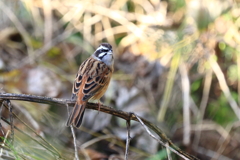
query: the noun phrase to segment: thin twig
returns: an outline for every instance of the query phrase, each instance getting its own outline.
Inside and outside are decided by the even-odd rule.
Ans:
[[[9,111],[10,122],[11,126],[10,124],[11,128],[10,141],[10,145],[14,146],[13,145],[14,141],[14,130],[13,117],[12,106],[10,100],[7,100],[7,103]]]
[[[75,155],[75,159],[78,160],[79,160],[77,147],[77,143],[75,134],[74,129],[74,127],[72,125],[70,126],[73,137],[74,143]]]
[[[74,128],[71,124],[70,126],[73,138],[74,143],[75,157],[76,160],[79,160],[77,146],[77,142],[75,134]],[[68,116],[70,116],[70,113],[68,104],[66,104],[68,113]]]
[[[1,102],[0,115],[0,119],[2,117],[2,113],[3,107],[4,103],[3,105],[4,101],[0,101]],[[0,122],[0,129],[3,136],[5,136],[5,134],[3,130],[2,124]]]
[[[112,135],[102,135],[104,136],[100,136],[96,138],[90,140],[86,142],[81,145],[81,149],[84,149],[90,146],[90,145],[94,145],[93,144],[102,140],[113,138],[116,138],[116,136]]]
[[[174,148],[170,147],[169,144],[165,143],[164,142],[153,135],[148,128],[138,116],[134,113],[133,114],[138,120],[148,133],[150,136],[156,140],[162,145],[167,148],[181,157],[186,160],[190,160],[190,158],[196,159],[197,160],[197,158],[193,157],[187,157],[181,153],[179,153],[179,151]]]
[[[0,156],[1,158],[3,154],[3,150],[5,147],[6,141],[9,133],[9,129],[4,137],[4,140],[2,144],[1,145],[2,147],[0,151]]]
[[[5,99],[13,100],[17,100],[33,102],[45,104],[58,105],[66,105],[66,103],[67,103],[65,99],[60,99],[47,97],[31,95],[22,94],[6,93],[0,93],[0,99],[7,100]],[[70,99],[69,101],[71,101]]]
[[[86,148],[90,146],[91,145],[95,144],[95,143],[100,141],[103,140],[109,139],[116,138],[116,136],[110,135],[103,135],[105,136],[100,136],[96,138],[90,140],[84,143],[80,146],[80,148],[85,157],[86,160],[91,160],[91,159],[86,151]]]
[[[130,127],[131,125],[130,120],[128,120],[126,121],[127,129],[127,136],[126,143],[125,156],[125,160],[128,160],[129,147],[131,138],[130,133]]]
[[[169,145],[170,144],[166,143],[166,147],[167,145],[166,150],[168,158],[168,160],[172,160],[171,153],[169,149]]]

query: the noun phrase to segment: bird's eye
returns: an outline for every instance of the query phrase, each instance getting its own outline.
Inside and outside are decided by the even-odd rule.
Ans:
[[[108,50],[104,49],[102,49],[101,52],[108,52]]]

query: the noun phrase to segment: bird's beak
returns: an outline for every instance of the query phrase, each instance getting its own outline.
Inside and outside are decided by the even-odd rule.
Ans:
[[[110,52],[109,50],[107,54],[109,55],[113,54],[112,50],[110,50]]]

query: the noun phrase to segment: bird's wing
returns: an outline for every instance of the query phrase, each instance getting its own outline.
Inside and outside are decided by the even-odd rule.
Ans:
[[[74,82],[73,88],[72,93],[73,91],[73,98],[77,97],[76,96],[83,101],[87,101],[97,93],[100,92],[103,87],[109,83],[111,76],[111,69],[104,63],[94,59],[95,58],[89,58],[83,62],[80,67],[78,73]]]

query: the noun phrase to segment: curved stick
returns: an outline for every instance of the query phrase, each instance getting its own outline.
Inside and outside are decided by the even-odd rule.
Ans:
[[[114,109],[114,108],[101,105],[100,107],[100,111],[106,113],[119,117],[128,121],[131,120],[137,121],[141,123],[143,122],[146,126],[152,130],[159,136],[161,141],[166,144],[167,143],[168,143],[170,147],[176,151],[175,153],[182,157],[185,157],[185,159],[194,160],[199,160],[199,159],[183,151],[174,144],[171,141],[159,128],[143,118],[139,117],[136,117],[135,114],[130,113],[119,110]],[[8,99],[9,100],[17,100],[33,102],[39,103],[56,105],[61,106],[65,106],[65,108],[68,104],[70,106],[74,106],[75,103],[76,102],[68,99],[64,99],[45,97],[32,95],[20,94],[4,93],[0,93],[0,101]],[[94,103],[87,103],[87,104],[86,108],[95,110],[99,110],[99,105]],[[138,118],[140,118],[141,122],[140,122]]]

